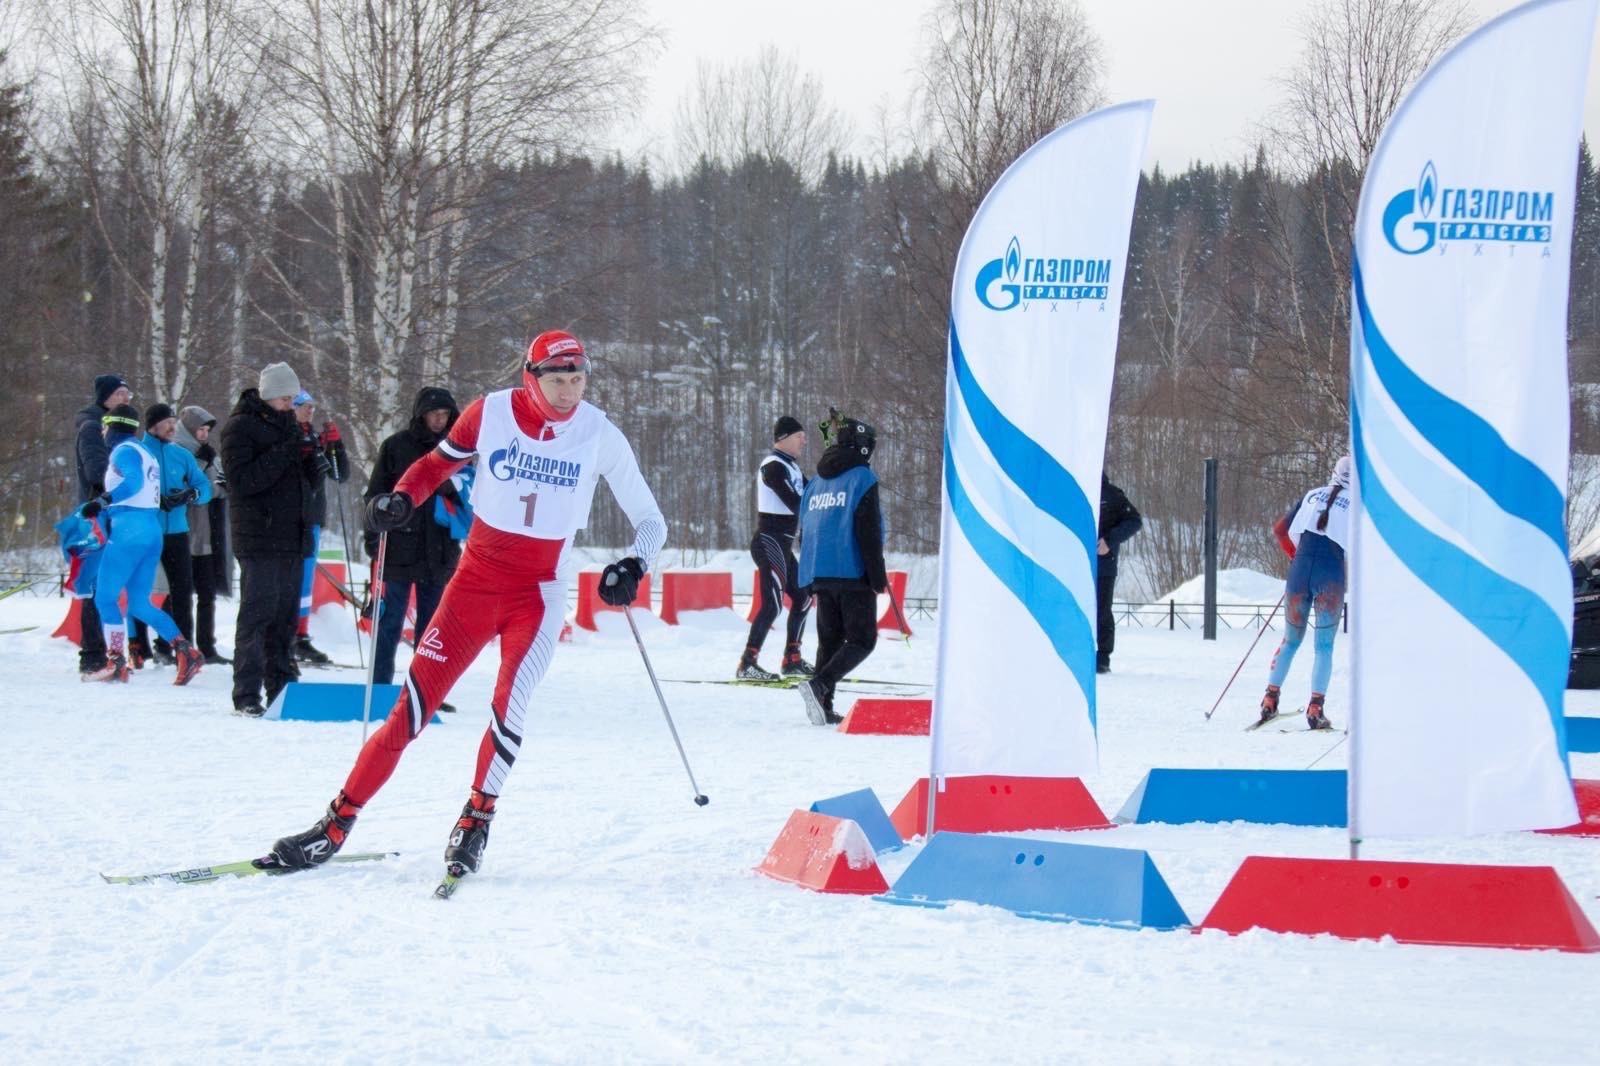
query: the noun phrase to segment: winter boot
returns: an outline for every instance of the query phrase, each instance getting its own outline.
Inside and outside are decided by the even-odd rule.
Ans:
[[[830,699],[825,696],[821,683],[816,678],[800,681],[796,687],[801,696],[809,720],[815,725],[838,724],[843,719],[833,712]]]
[[[812,677],[815,672],[814,666],[803,659],[798,645],[791,645],[786,649],[781,668],[782,675],[786,677]]]
[[[318,823],[306,831],[276,841],[266,859],[269,864],[280,869],[298,870],[323,864],[340,850],[361,809],[341,791]]]
[[[222,655],[214,649],[203,652],[203,663],[206,665],[231,665],[232,660]]]
[[[475,873],[480,869],[497,798],[474,788],[451,834],[444,856],[450,874],[459,877],[468,872]]]
[[[185,639],[180,637],[172,645],[173,657],[177,668],[174,685],[181,686],[185,685],[199,673],[204,662],[203,654]]]
[[[1268,684],[1260,705],[1260,717],[1257,724],[1263,724],[1277,717],[1279,712],[1280,686]]]
[[[318,666],[323,666],[331,663],[331,658],[312,644],[308,634],[300,634],[296,639],[293,649],[294,658],[298,661]]]
[[[756,649],[747,647],[736,668],[735,679],[743,681],[772,682],[781,680],[780,675],[770,672],[759,666],[756,657]]]
[[[1334,727],[1324,714],[1324,695],[1319,693],[1313,693],[1307,707],[1307,725],[1310,730],[1330,730]]]

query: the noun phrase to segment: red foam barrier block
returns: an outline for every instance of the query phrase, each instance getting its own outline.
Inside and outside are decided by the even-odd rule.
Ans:
[[[855,821],[807,811],[795,810],[756,871],[772,878],[826,893],[876,894],[888,892],[888,885],[876,863],[874,848]]]
[[[1505,866],[1248,856],[1199,927],[1238,933],[1255,927],[1281,933],[1326,934],[1352,939],[1375,939],[1387,936],[1404,943],[1600,952],[1600,937],[1553,868],[1545,866]]]
[[[751,606],[746,621],[753,621],[760,609],[763,596],[763,592],[760,569],[753,571]],[[782,597],[782,606],[786,611],[792,604],[789,596],[786,592]]]
[[[838,728],[839,732],[851,734],[928,736],[930,732],[932,699],[870,698],[858,698],[853,704]]]
[[[595,631],[594,615],[599,612],[621,610],[604,603],[598,596],[598,585],[601,575],[601,571],[581,571],[578,576],[578,602],[574,621],[577,626]],[[651,575],[647,574],[641,580],[632,606],[634,610],[651,611]]]
[[[944,790],[936,794],[935,829],[971,833],[1004,832],[1053,829],[1067,830],[1113,828],[1111,823],[1080,779],[982,775],[946,778]],[[911,788],[892,813],[891,820],[904,840],[926,835],[926,822],[928,778],[922,778]]]
[[[899,618],[896,614],[894,604],[899,603],[903,615],[904,610],[907,575],[905,571],[888,571],[889,587],[893,600],[885,609],[877,624],[877,628],[901,632],[908,637],[913,634],[908,625],[902,626]]]
[[[52,638],[65,638],[77,645],[82,646],[82,599],[72,598],[69,602],[68,611],[59,625],[51,634]],[[164,609],[167,598],[167,593],[151,594],[150,602],[157,607]],[[125,621],[129,621],[127,614],[127,600],[126,591],[119,595],[119,605],[123,612]]]
[[[732,608],[732,572],[695,572],[669,571],[662,574],[662,603],[660,618],[668,624],[678,624],[680,611]]]
[[[1600,836],[1600,780],[1574,779],[1572,783],[1579,811],[1579,822],[1567,827],[1539,830],[1537,832],[1559,835]]]
[[[342,562],[318,563],[314,570],[312,597],[312,609],[316,610],[325,604],[331,603],[343,605],[346,600],[329,578],[328,574],[348,588],[350,583],[346,573],[346,564]]]

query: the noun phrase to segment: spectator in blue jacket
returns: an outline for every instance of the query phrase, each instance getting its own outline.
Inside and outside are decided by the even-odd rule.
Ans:
[[[175,442],[177,415],[172,407],[162,402],[147,407],[144,416],[146,433],[138,442],[156,460],[160,480],[158,506],[155,515],[162,537],[160,559],[169,590],[167,611],[185,638],[194,642],[193,594],[194,584],[188,515],[190,503],[202,506],[210,503],[213,493],[211,484],[190,452]],[[173,651],[166,641],[158,637],[155,643],[155,652],[159,661],[170,662]]]

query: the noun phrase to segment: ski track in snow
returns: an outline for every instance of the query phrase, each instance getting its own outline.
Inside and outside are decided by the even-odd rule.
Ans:
[[[5,719],[0,863],[13,879],[0,907],[0,1058],[13,1063],[236,1061],[383,1063],[462,1057],[482,1063],[737,1062],[1328,1062],[1405,1058],[1410,1063],[1594,1061],[1596,956],[1438,948],[1285,936],[1136,932],[1026,919],[976,904],[932,910],[808,892],[753,873],[793,808],[868,785],[890,810],[927,766],[927,738],[851,737],[808,725],[797,693],[705,685],[662,685],[708,806],[698,809],[624,620],[614,615],[561,649],[531,712],[521,757],[507,785],[483,868],[446,904],[431,899],[448,831],[466,796],[498,655],[490,648],[449,697],[462,711],[421,736],[353,832],[351,849],[400,851],[384,862],[198,885],[106,886],[96,873],[140,873],[248,858],[314,821],[342,782],[360,742],[360,725],[253,721],[230,715],[228,667],[208,667],[188,689],[171,687],[171,670],[145,669],[125,688],[79,684],[70,648],[47,637],[66,601],[11,597],[3,621],[44,628],[0,637],[0,703]],[[1276,637],[1265,637],[1210,723],[1202,718],[1254,634],[1122,630],[1111,676],[1100,679],[1101,769],[1085,783],[1112,816],[1151,766],[1305,768],[1344,768],[1342,735],[1240,731],[1253,716]],[[1246,854],[1346,855],[1344,830],[1240,825],[1142,826],[1038,837],[1148,849],[1191,920],[1201,919]],[[1366,842],[1364,857],[1554,865],[1592,921],[1600,923],[1600,841],[1508,834],[1474,839]],[[747,626],[731,612],[706,612],[675,628],[638,616],[659,677],[728,677]],[[909,646],[885,633],[862,676],[930,682],[937,627],[923,617]],[[349,615],[325,606],[312,622],[316,642],[345,662],[357,659]],[[1328,713],[1345,725],[1346,643],[1341,639]],[[1305,647],[1284,699],[1301,706],[1312,656]],[[913,846],[878,858],[891,884],[916,853]],[[1571,711],[1600,714],[1600,693],[1568,693]],[[1575,776],[1600,777],[1600,755],[1575,755]],[[228,647],[233,606],[223,603],[218,624]]]

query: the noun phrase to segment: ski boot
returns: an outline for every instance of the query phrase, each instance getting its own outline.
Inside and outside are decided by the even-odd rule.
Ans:
[[[127,643],[126,657],[132,670],[142,670],[147,662],[151,659],[151,654],[148,648],[142,643],[138,641],[131,641]]]
[[[735,679],[742,681],[767,682],[781,681],[780,675],[770,672],[759,666],[755,654],[752,649],[748,649],[741,658],[735,674]]]
[[[815,669],[813,665],[804,660],[797,645],[787,648],[781,666],[781,672],[784,677],[802,677],[809,678],[815,674]]]
[[[293,649],[294,658],[299,662],[303,662],[316,666],[325,666],[332,662],[331,657],[315,647],[312,643],[308,634],[299,634],[296,640]]]
[[[474,788],[451,834],[444,856],[449,874],[458,878],[468,873],[475,873],[480,869],[497,798]]]
[[[180,637],[172,645],[173,658],[177,668],[174,686],[184,686],[199,673],[204,662],[203,654],[185,639]]]
[[[326,814],[311,828],[301,833],[283,838],[275,842],[269,854],[257,862],[277,869],[298,870],[323,864],[340,850],[361,809],[341,791],[330,805]]]
[[[79,675],[83,682],[129,682],[130,670],[126,657],[120,654],[108,654],[103,666],[95,670],[85,671]]]
[[[1308,729],[1316,731],[1324,731],[1333,729],[1332,724],[1326,717],[1324,713],[1324,694],[1312,694],[1306,710]]]
[[[1260,716],[1257,725],[1262,725],[1276,718],[1279,713],[1280,687],[1269,683],[1260,705]]]

